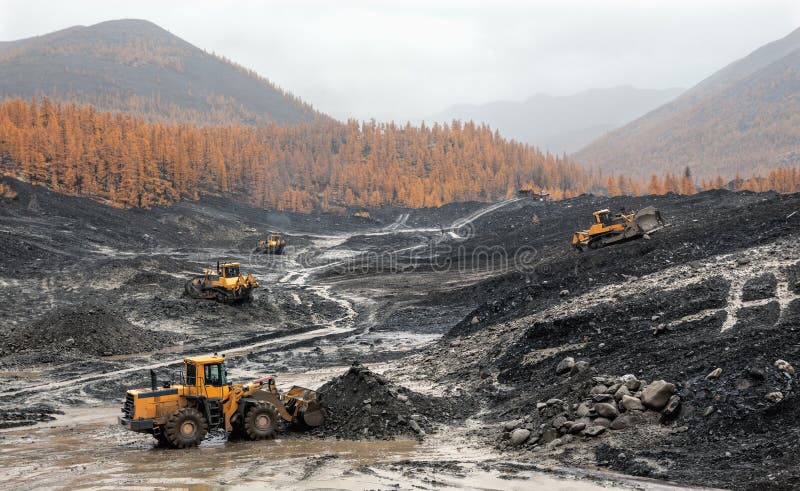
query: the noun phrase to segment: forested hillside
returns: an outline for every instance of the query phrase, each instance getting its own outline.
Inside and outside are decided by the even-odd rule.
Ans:
[[[91,106],[59,105],[47,99],[32,103],[17,99],[0,103],[0,152],[4,173],[69,193],[91,196],[121,205],[142,207],[171,203],[184,197],[195,198],[200,193],[227,193],[258,206],[301,211],[327,210],[342,204],[373,206],[392,204],[415,207],[439,205],[454,201],[495,199],[512,194],[521,186],[549,190],[555,197],[570,196],[590,189],[590,175],[565,159],[544,154],[530,146],[505,140],[485,126],[464,125],[417,127],[388,124],[323,121],[301,125],[231,126],[203,127],[186,124],[174,125],[151,123],[129,115],[96,112]]]
[[[642,178],[653,172],[677,172],[689,165],[697,176],[711,178],[718,174],[729,180],[737,174],[767,173],[778,167],[795,166],[800,162],[800,38],[799,29],[784,38],[769,44],[724,68],[699,84],[673,102],[665,105],[629,124],[600,138],[577,153],[577,159],[607,172],[625,172]]]
[[[79,26],[41,36],[16,41],[0,43],[0,98],[46,96],[58,101],[93,105],[101,110],[122,111],[141,116],[151,121],[172,122],[192,122],[198,124],[295,124],[325,118],[308,105],[253,72],[220,57],[207,53],[150,22],[139,20],[116,20],[85,27]]]

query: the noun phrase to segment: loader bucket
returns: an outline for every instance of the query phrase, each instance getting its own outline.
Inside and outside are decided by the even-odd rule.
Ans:
[[[312,402],[305,408],[299,412],[299,417],[304,425],[308,427],[317,427],[322,425],[326,417],[326,413],[323,407],[318,402]]]

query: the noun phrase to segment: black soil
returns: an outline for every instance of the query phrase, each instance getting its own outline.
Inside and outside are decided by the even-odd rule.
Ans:
[[[333,436],[344,439],[358,439],[363,438],[390,439],[400,437],[421,438],[436,431],[440,424],[457,422],[475,409],[468,397],[452,398],[432,397],[415,392],[392,382],[382,375],[371,371],[356,361],[345,374],[330,381],[317,390],[328,413],[327,421],[317,433],[321,436]]]
[[[12,330],[9,334],[2,339],[2,351],[9,354],[27,350],[43,351],[55,354],[67,351],[98,356],[107,356],[154,351],[174,344],[179,340],[179,336],[140,328],[127,321],[121,313],[96,305],[81,305],[77,307],[57,308],[47,313],[28,326]]]
[[[211,351],[346,321],[349,314],[340,304],[313,293],[320,284],[353,300],[355,330],[271,348],[237,359],[247,370],[295,371],[310,367],[340,365],[345,358],[379,362],[409,355],[393,348],[395,334],[445,336],[398,367],[423,381],[463,388],[470,398],[452,394],[439,398],[413,392],[359,365],[319,389],[330,412],[328,423],[315,434],[343,438],[417,438],[468,417],[485,419],[484,436],[514,459],[536,460],[544,448],[499,446],[506,421],[534,419],[538,403],[555,397],[572,406],[585,398],[590,378],[555,374],[558,363],[568,356],[587,364],[590,374],[633,375],[642,381],[667,380],[675,384],[682,403],[673,418],[639,423],[592,439],[578,439],[549,455],[570,465],[601,467],[689,484],[733,488],[791,488],[800,478],[797,374],[775,366],[778,359],[800,368],[800,272],[798,195],[716,191],[689,196],[670,195],[633,198],[583,196],[555,203],[519,201],[474,220],[457,239],[439,230],[483,207],[476,202],[423,210],[369,209],[370,217],[296,214],[262,210],[215,197],[149,210],[120,210],[84,199],[64,196],[18,182],[11,182],[17,197],[0,205],[0,281],[0,350],[24,369],[25,362],[64,374],[63,357],[73,357],[67,368],[74,375],[124,365],[126,361],[102,359],[103,355],[152,351],[183,340],[184,331],[196,350]],[[323,268],[298,287],[264,262],[262,273],[270,278],[252,304],[236,307],[182,298],[182,275],[198,270],[211,256],[246,257],[264,230],[282,230],[299,249],[310,249],[316,236],[363,230],[338,247],[366,253],[358,268]],[[568,246],[572,232],[587,227],[595,209],[638,209],[648,205],[659,207],[669,226],[652,237],[582,254]],[[107,381],[74,388],[90,394],[120,392],[135,381]],[[664,284],[646,283],[647,275],[684,268]],[[406,249],[390,256],[388,268],[372,255]],[[433,229],[394,234],[410,226]],[[151,332],[136,326],[160,326]]]
[[[784,306],[778,297],[776,275],[760,271],[747,249],[756,246],[766,246],[769,260],[788,261],[785,271],[790,290],[797,293],[800,280],[796,251],[800,197],[717,191],[685,197],[673,196],[623,199],[578,198],[554,206],[528,205],[482,218],[475,226],[477,233],[465,242],[466,249],[504,247],[512,259],[518,249],[529,248],[530,260],[510,266],[508,272],[451,293],[483,299],[419,364],[440,365],[441,381],[471,380],[488,408],[487,420],[500,422],[535,415],[537,402],[558,398],[573,402],[581,384],[556,376],[556,366],[566,355],[588,363],[596,373],[631,374],[648,381],[663,379],[676,383],[683,404],[675,418],[661,423],[666,435],[643,437],[649,430],[633,428],[614,433],[613,443],[597,448],[595,463],[625,472],[694,484],[750,489],[754,487],[789,488],[800,478],[800,454],[790,450],[792,441],[800,440],[800,427],[790,421],[798,403],[797,376],[775,368],[775,361],[782,359],[797,367],[800,362],[798,299]],[[565,243],[572,231],[587,226],[593,209],[638,208],[648,204],[659,207],[670,226],[647,239],[585,253],[570,250]],[[548,319],[524,320],[570,299],[603,286],[636,281],[643,276],[684,264],[688,286],[655,285],[622,295],[613,293]],[[736,324],[724,330],[731,293],[731,282],[719,273],[744,275],[745,282],[738,297],[745,304],[735,310]],[[722,253],[730,258],[706,270],[703,263]],[[529,354],[557,348],[557,355],[531,360]],[[582,462],[571,449],[559,455],[569,463]],[[705,378],[718,367],[723,370],[719,378]],[[472,260],[452,252],[452,261]],[[780,401],[767,395],[780,391]]]

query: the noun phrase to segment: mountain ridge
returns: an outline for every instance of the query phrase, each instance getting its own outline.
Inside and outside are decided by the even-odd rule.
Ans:
[[[795,150],[800,140],[796,114],[800,111],[800,28],[780,39],[767,44],[722,68],[693,87],[681,96],[620,128],[600,137],[575,153],[576,159],[605,171],[618,172],[623,169],[641,178],[651,173],[673,172],[678,173],[688,166],[699,177],[721,176],[731,179],[735,174],[764,173],[779,166],[797,165],[800,161]]]
[[[89,103],[101,110],[129,112],[156,121],[208,124],[293,124],[328,118],[294,96],[258,74],[217,55],[211,54],[182,39],[150,21],[135,19],[122,19],[103,22],[89,26],[74,26],[38,36],[0,43],[0,94],[3,98],[47,96],[62,102]]]

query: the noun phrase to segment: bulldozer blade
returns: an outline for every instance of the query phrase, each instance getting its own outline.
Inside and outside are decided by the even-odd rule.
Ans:
[[[644,237],[650,239],[650,234],[666,226],[659,211],[651,205],[636,213],[632,220],[621,233],[612,234],[598,239],[601,246],[605,246],[636,239]]]
[[[660,213],[657,209],[652,206],[649,206],[636,213],[632,222],[631,225],[636,228],[637,233],[644,235],[652,232],[663,227],[664,223]]]

